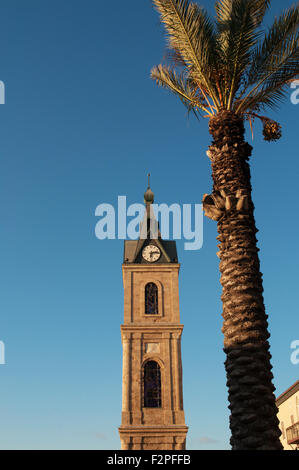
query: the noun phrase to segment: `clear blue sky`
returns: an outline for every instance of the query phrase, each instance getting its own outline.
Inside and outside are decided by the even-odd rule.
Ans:
[[[6,345],[6,365],[0,365],[0,445],[3,449],[112,449],[120,446],[117,429],[121,418],[121,353],[120,325],[123,320],[123,293],[121,269],[124,242],[120,240],[98,240],[95,236],[95,208],[102,202],[116,204],[118,195],[127,195],[128,203],[142,202],[148,170],[152,175],[152,185],[157,202],[200,203],[203,195],[212,189],[210,163],[205,153],[210,141],[206,119],[199,123],[192,117],[188,120],[185,109],[177,99],[154,84],[149,77],[150,68],[160,62],[165,52],[164,31],[149,0],[102,2],[98,0],[2,0],[0,8],[1,79],[6,84],[6,104],[0,106],[1,271],[0,320],[0,339]],[[298,303],[298,108],[287,99],[280,111],[269,114],[283,125],[283,137],[279,142],[270,144],[262,140],[261,125],[256,122],[251,163],[256,220],[269,324],[274,381],[278,395],[298,379],[299,367],[290,362],[290,342],[299,338]],[[183,251],[183,241],[179,241],[181,318],[185,326],[182,342],[185,414],[189,429],[187,445],[189,449],[229,449],[227,395],[224,362],[219,276],[216,240],[216,223],[204,218],[204,245],[200,251]],[[281,1],[274,0],[269,20],[282,9]],[[201,1],[212,12],[212,1]],[[284,0],[283,7],[291,5],[292,1]]]

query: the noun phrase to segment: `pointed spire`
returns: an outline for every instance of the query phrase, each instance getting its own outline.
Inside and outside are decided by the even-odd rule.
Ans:
[[[152,204],[154,201],[154,194],[151,190],[150,185],[150,173],[148,173],[148,186],[147,190],[144,194],[144,202],[147,204]]]

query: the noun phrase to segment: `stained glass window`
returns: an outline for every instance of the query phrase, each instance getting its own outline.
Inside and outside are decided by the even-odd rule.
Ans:
[[[158,363],[154,361],[150,361],[145,364],[144,369],[144,407],[161,408],[161,376],[160,367]]]
[[[145,313],[148,314],[158,314],[158,289],[155,283],[148,283],[145,287]]]

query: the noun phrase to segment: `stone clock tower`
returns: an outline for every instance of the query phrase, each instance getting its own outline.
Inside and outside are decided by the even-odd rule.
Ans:
[[[122,450],[178,450],[185,449],[186,436],[188,428],[185,424],[182,388],[181,337],[183,326],[180,322],[178,280],[180,266],[178,262],[175,241],[163,241],[158,230],[158,237],[151,240],[150,223],[154,196],[149,186],[144,196],[146,207],[146,215],[140,229],[143,239],[124,242],[123,282],[124,286],[124,323],[121,327],[123,354],[122,409],[122,421],[119,431]]]

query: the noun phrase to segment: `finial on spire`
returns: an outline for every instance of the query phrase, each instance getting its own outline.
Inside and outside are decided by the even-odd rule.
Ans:
[[[144,201],[146,204],[150,203],[150,204],[154,202],[154,193],[151,191],[150,186],[150,173],[148,173],[148,186],[147,190],[144,194]]]

